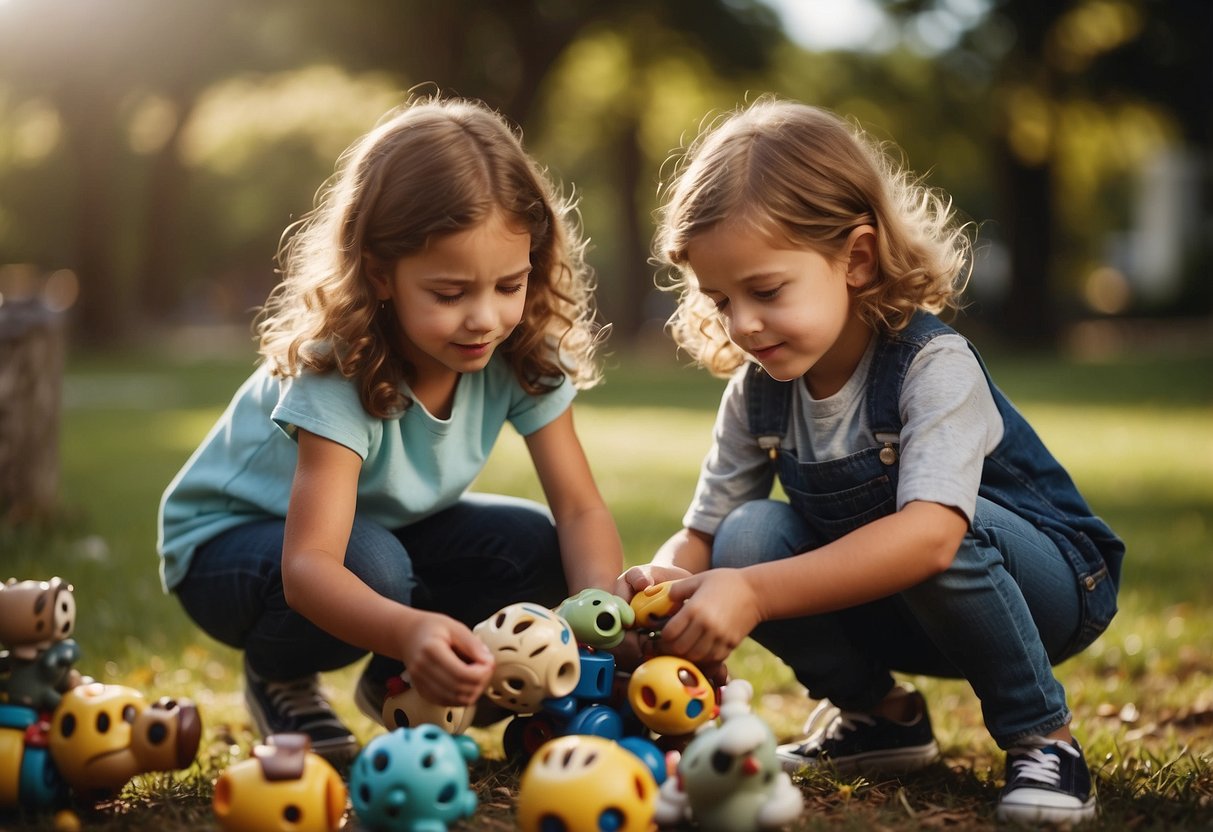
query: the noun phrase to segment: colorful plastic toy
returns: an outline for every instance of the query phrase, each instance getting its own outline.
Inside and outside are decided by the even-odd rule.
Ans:
[[[423,725],[417,728],[400,728],[372,739],[354,761],[350,774],[351,800],[360,825],[373,832],[446,832],[448,824],[473,816],[477,803],[476,793],[469,788],[468,763],[479,758],[479,747],[471,738],[447,733],[435,725]]]
[[[6,654],[0,662],[0,699],[6,699],[9,704],[27,707],[46,713],[53,711],[58,705],[63,692],[81,683],[82,679],[73,667],[79,656],[79,648],[74,639],[66,638],[40,651],[35,658],[29,660],[16,658]]]
[[[50,756],[48,737],[50,725],[31,708],[0,703],[0,809],[48,809],[66,802],[68,796],[67,785],[60,776]]]
[[[716,717],[718,710],[715,690],[700,670],[692,663],[676,656],[657,656],[639,665],[632,674],[628,684],[628,700],[636,717],[652,731],[665,736],[678,737],[690,734],[706,722]]]
[[[533,714],[540,710],[544,699],[565,696],[575,688],[579,679],[579,660],[577,643],[567,622],[548,609],[529,603],[518,603],[507,606],[475,626],[473,631],[494,655],[495,668],[485,694],[494,704],[520,714]]]
[[[520,782],[516,818],[518,829],[524,832],[548,832],[555,829],[564,832],[650,832],[654,827],[657,786],[650,771],[637,757],[614,742],[600,737],[571,735],[554,739],[539,749],[526,768]]]
[[[599,589],[588,588],[567,599],[555,610],[556,614],[567,621],[579,643],[597,649],[610,649],[621,643],[628,629],[635,625],[636,615],[632,607],[620,597]]]
[[[221,828],[227,832],[333,832],[343,827],[347,796],[346,786],[333,766],[310,749],[310,741],[305,734],[278,734],[267,737],[265,743],[254,748],[252,757],[234,764],[222,772],[215,783],[212,807]]]
[[[40,652],[69,637],[74,630],[76,607],[72,586],[57,577],[46,581],[8,579],[0,588],[0,644],[5,646],[13,657],[25,660],[34,660]]]
[[[735,680],[724,687],[720,724],[707,726],[697,733],[682,753],[676,775],[661,786],[656,812],[658,823],[673,826],[692,819],[703,832],[755,832],[774,829],[795,820],[803,810],[803,796],[783,771],[775,754],[776,743],[770,728],[750,710],[753,687],[744,680]]]
[[[462,734],[471,726],[475,713],[475,706],[465,707],[438,705],[422,697],[412,684],[407,671],[388,680],[388,692],[382,707],[382,723],[390,730],[398,728],[414,728],[426,724],[436,725],[451,734]]]
[[[670,599],[669,593],[674,581],[665,581],[645,588],[633,596],[630,605],[634,612],[636,626],[649,629],[660,629],[670,617],[681,608],[681,604]]]
[[[79,797],[97,800],[113,795],[136,774],[181,769],[193,764],[202,732],[197,708],[190,701],[162,698],[150,706],[138,691],[123,686],[94,683],[77,686],[66,692],[53,714],[49,742],[51,755],[57,771]]]

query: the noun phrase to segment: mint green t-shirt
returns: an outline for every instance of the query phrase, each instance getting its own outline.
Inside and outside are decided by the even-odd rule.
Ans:
[[[350,448],[364,460],[358,481],[357,510],[360,515],[393,529],[414,523],[456,503],[482,469],[506,421],[524,437],[548,424],[567,409],[576,391],[567,379],[554,391],[536,397],[523,391],[506,361],[495,355],[482,371],[460,376],[450,419],[437,419],[416,402],[400,416],[381,420],[370,415],[362,408],[355,384],[338,373],[304,373],[288,380],[272,377],[263,365],[256,370],[238,391],[222,416],[167,488],[159,510],[158,546],[162,584],[168,591],[184,578],[196,547],[230,528],[268,516],[285,517],[297,458],[296,431],[301,428]]]

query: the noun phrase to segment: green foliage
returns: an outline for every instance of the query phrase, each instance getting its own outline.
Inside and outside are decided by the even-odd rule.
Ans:
[[[1075,714],[1075,726],[1100,781],[1103,829],[1197,829],[1213,823],[1213,627],[1213,483],[1207,475],[1213,440],[1207,428],[1213,393],[1205,373],[1209,356],[1151,356],[1093,363],[994,356],[991,371],[1079,481],[1093,506],[1126,538],[1129,550],[1120,614],[1096,645],[1060,668]],[[105,682],[126,684],[149,694],[192,698],[202,707],[205,731],[198,764],[182,774],[139,778],[87,825],[91,830],[208,828],[210,784],[215,773],[255,742],[241,704],[239,665],[236,654],[198,634],[172,598],[161,593],[156,568],[155,511],[161,491],[210,426],[253,363],[251,351],[233,359],[189,359],[182,349],[151,353],[72,358],[66,383],[62,433],[62,513],[40,528],[0,529],[0,560],[8,577],[65,577],[77,588],[80,670]],[[709,441],[721,381],[675,362],[666,351],[660,357],[628,354],[612,359],[606,384],[580,397],[575,419],[604,494],[616,514],[629,560],[643,562],[678,524]],[[870,782],[812,773],[801,782],[809,808],[795,831],[831,828],[919,829],[947,825],[992,829],[992,805],[1002,773],[1002,758],[982,726],[978,703],[962,682],[914,678],[928,697],[947,763],[901,780]],[[785,667],[749,641],[730,660],[732,673],[755,684],[759,711],[780,737],[794,736],[810,706]],[[474,769],[482,805],[469,828],[511,830],[516,771],[492,759]],[[494,455],[479,487],[540,497],[522,442],[507,434]],[[365,740],[376,729],[339,693],[334,705]],[[355,667],[327,679],[333,691],[353,690]],[[499,753],[499,732],[478,735],[491,757]],[[49,817],[22,828],[51,829]]]

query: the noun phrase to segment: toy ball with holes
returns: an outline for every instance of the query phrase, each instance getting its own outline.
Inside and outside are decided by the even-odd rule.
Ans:
[[[544,699],[565,696],[573,691],[580,678],[578,646],[570,625],[554,612],[539,605],[525,602],[506,606],[474,627],[473,631],[489,649],[495,660],[494,671],[485,693],[489,700],[501,707],[519,714],[533,714],[541,710]]]
[[[646,727],[660,735],[676,737],[692,734],[699,726],[716,717],[718,710],[715,690],[697,666],[685,659],[673,656],[657,656],[642,663],[636,668],[628,682],[627,699],[635,715]]]
[[[473,816],[477,803],[476,793],[469,788],[468,763],[479,758],[479,747],[472,738],[447,733],[436,725],[422,725],[416,728],[400,728],[374,738],[360,753],[351,767],[350,778],[351,800],[361,827],[374,832],[445,832],[448,824]]]
[[[215,784],[212,807],[221,828],[227,832],[334,832],[344,825],[347,792],[344,782],[332,765],[310,749],[310,742],[306,734],[282,733],[267,737],[265,743],[255,746],[251,758],[232,765],[222,772]]]
[[[523,832],[603,832],[648,832],[655,828],[653,820],[657,796],[657,786],[650,771],[637,756],[606,738],[581,735],[568,735],[546,742],[533,756],[521,779],[517,804],[517,826]]]
[[[704,832],[756,832],[776,829],[796,819],[803,811],[803,796],[783,770],[776,756],[775,738],[769,727],[749,708],[754,690],[746,680],[735,680],[723,688],[720,724],[706,726],[698,732],[683,752],[677,767],[677,775],[661,785],[656,816],[662,825],[675,825],[691,820]]]
[[[384,725],[390,730],[398,728],[415,728],[425,724],[436,725],[451,734],[463,734],[472,723],[475,712],[475,705],[465,707],[441,705],[431,702],[423,697],[412,684],[407,670],[398,676],[391,677],[388,681],[388,689],[381,712]]]

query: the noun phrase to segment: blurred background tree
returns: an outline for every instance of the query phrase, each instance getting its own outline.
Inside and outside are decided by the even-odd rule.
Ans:
[[[969,317],[1020,343],[1050,346],[1077,320],[1211,314],[1213,253],[1213,5],[1203,0],[1071,0],[1044,4],[994,0],[626,0],[497,0],[361,0],[352,4],[296,0],[0,0],[0,265],[0,293],[33,274],[73,275],[79,298],[72,308],[72,340],[97,346],[150,337],[188,323],[245,325],[275,279],[273,256],[284,228],[307,211],[340,150],[416,87],[482,98],[521,126],[532,149],[579,198],[600,279],[602,312],[623,342],[658,331],[672,299],[656,291],[648,256],[657,191],[671,152],[695,135],[703,118],[768,92],[831,107],[899,145],[912,166],[948,192],[980,231]],[[849,24],[850,38],[832,46],[821,39],[827,25]]]

